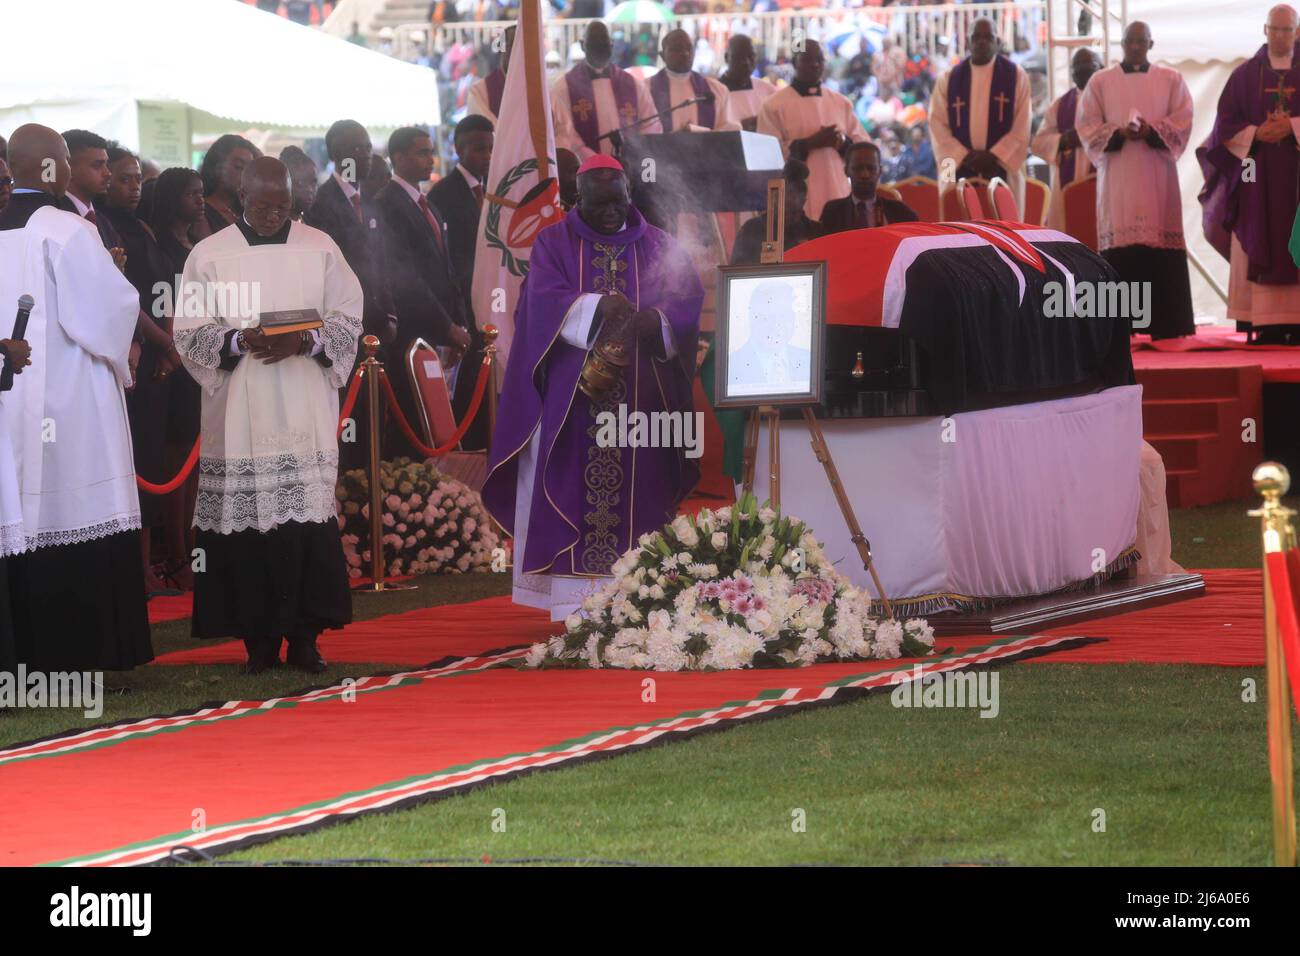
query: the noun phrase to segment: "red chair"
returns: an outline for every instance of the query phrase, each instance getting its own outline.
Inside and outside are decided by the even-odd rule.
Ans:
[[[943,191],[941,197],[941,221],[947,222],[962,221],[968,218],[957,187],[954,186]]]
[[[934,180],[923,176],[913,176],[889,185],[898,194],[898,198],[911,208],[922,222],[937,222],[942,220],[938,183]]]
[[[1094,251],[1098,251],[1098,234],[1096,188],[1096,174],[1069,183],[1062,192],[1062,198],[1065,226],[1065,232],[1086,245]]]
[[[1046,224],[1050,205],[1050,189],[1048,185],[1040,180],[1026,176],[1025,181],[1024,222],[1035,225],[1042,226]]]
[[[999,177],[995,177],[988,183],[987,192],[990,207],[995,219],[1016,222],[1021,222],[1021,213],[1014,194],[1006,181]]]
[[[987,181],[978,177],[958,179],[956,190],[963,213],[963,219],[970,220],[988,219],[993,217],[985,207],[984,197],[989,185]]]
[[[413,394],[419,397],[417,405],[422,441],[431,447],[441,446],[452,438],[458,428],[442,363],[436,350],[421,338],[416,338],[408,348],[405,357],[406,370]],[[463,482],[475,490],[480,490],[486,475],[486,451],[461,451],[458,444],[458,450],[446,453],[435,460],[439,470]],[[477,368],[462,367],[460,374],[477,374]]]

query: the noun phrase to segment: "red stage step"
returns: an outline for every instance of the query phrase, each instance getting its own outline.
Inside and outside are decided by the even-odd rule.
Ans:
[[[1204,367],[1137,367],[1136,378],[1143,387],[1144,438],[1163,456],[1167,476],[1167,494],[1170,507],[1194,507],[1247,496],[1251,493],[1250,474],[1262,456],[1262,368],[1257,364]],[[1253,442],[1243,440],[1247,418],[1255,423]]]

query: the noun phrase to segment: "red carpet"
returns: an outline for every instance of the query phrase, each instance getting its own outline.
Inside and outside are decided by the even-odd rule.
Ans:
[[[478,669],[520,653],[461,661],[444,668],[371,678],[274,701],[237,701],[167,718],[147,718],[0,750],[0,865],[145,863],[163,858],[177,845],[222,851],[365,812],[396,808],[537,769],[662,742],[707,727],[853,699],[924,673],[1011,661],[1026,654],[1049,653],[1068,639],[1040,636],[962,642],[967,651],[938,659],[822,665],[800,670],[654,674],[654,699],[645,699],[645,672],[620,671]],[[205,815],[195,833],[196,807]]]
[[[155,624],[190,617],[192,613],[192,593],[187,592],[180,595],[158,596],[149,599],[147,605],[149,624]]]
[[[1148,336],[1134,336],[1132,342],[1134,367],[1139,371],[1150,368],[1199,368],[1256,365],[1262,368],[1264,382],[1300,382],[1300,347],[1288,346],[1245,345],[1245,333],[1237,333],[1230,326],[1201,327],[1195,336],[1152,342]]]
[[[1089,663],[1183,663],[1236,666],[1263,665],[1262,596],[1260,571],[1249,569],[1203,570],[1208,592],[1202,597],[1110,618],[1102,618],[1051,630],[1051,634],[1106,638],[1106,643],[1053,654],[1049,661]],[[440,659],[530,644],[559,631],[542,612],[512,604],[506,596],[476,602],[415,610],[358,623],[323,635],[319,643],[326,660],[349,663],[385,663],[417,667]],[[206,644],[160,656],[155,664],[236,664],[245,661],[243,644],[234,641]],[[940,645],[969,646],[969,640],[943,640]]]

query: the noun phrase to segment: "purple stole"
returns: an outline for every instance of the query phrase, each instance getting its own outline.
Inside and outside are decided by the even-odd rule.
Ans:
[[[501,102],[505,86],[505,73],[499,68],[488,75],[485,80],[485,84],[490,108],[494,116],[499,118]]]
[[[990,84],[986,148],[990,148],[1010,131],[1016,110],[1015,98],[1017,74],[1016,65],[1005,56],[998,55],[994,58],[992,79]],[[972,67],[968,56],[951,71],[947,91],[947,104],[949,124],[953,135],[966,149],[972,149],[970,131],[970,99]]]
[[[594,151],[600,151],[597,137],[607,131],[598,128],[591,70],[584,64],[579,64],[565,75],[575,130],[586,146]],[[638,102],[635,77],[610,63],[607,67],[619,117],[619,125],[626,125],[638,119]]]
[[[670,78],[666,68],[651,76],[649,83],[649,91],[659,113],[666,113],[673,105],[670,100]],[[716,117],[716,106],[713,100],[697,104],[698,124],[713,130]],[[706,79],[697,72],[692,70],[689,75],[693,93],[696,98],[710,94],[710,90]],[[664,119],[666,129],[672,128],[672,117],[669,113]]]
[[[1080,90],[1076,87],[1072,87],[1059,101],[1057,116],[1057,127],[1059,132],[1063,133],[1075,128],[1077,104]],[[1074,180],[1075,172],[1075,149],[1070,149],[1059,152],[1059,168],[1060,184],[1062,188]]]
[[[1294,141],[1289,138],[1277,144],[1253,142],[1249,155],[1256,163],[1253,181],[1245,181],[1243,163],[1227,147],[1227,142],[1248,125],[1260,125],[1279,103],[1291,115],[1300,114],[1297,90],[1300,85],[1300,43],[1293,50],[1292,70],[1280,75],[1269,64],[1267,45],[1262,45],[1253,57],[1234,71],[1219,99],[1215,124],[1208,139],[1195,152],[1207,182],[1199,196],[1203,209],[1203,228],[1207,239],[1226,260],[1230,258],[1230,238],[1235,234],[1248,259],[1248,280],[1264,284],[1287,285],[1297,283],[1298,272],[1287,248],[1299,198],[1300,162]]]

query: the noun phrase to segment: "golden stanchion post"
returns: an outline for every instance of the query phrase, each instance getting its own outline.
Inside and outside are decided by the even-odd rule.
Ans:
[[[1266,693],[1268,754],[1271,779],[1275,866],[1295,867],[1297,860],[1297,839],[1294,791],[1293,752],[1288,682],[1278,630],[1277,611],[1271,590],[1267,554],[1284,552],[1296,547],[1296,536],[1290,520],[1297,513],[1280,503],[1290,484],[1289,472],[1283,465],[1266,461],[1255,469],[1252,476],[1255,489],[1264,499],[1262,507],[1249,512],[1250,516],[1260,518],[1264,552],[1263,575],[1266,657]]]
[[[487,429],[489,444],[494,433],[497,411],[496,365],[495,360],[497,349],[496,343],[499,336],[499,330],[495,325],[489,324],[483,328],[484,348],[483,365],[488,367],[488,382],[486,388],[486,393],[488,418]]]
[[[779,510],[780,504],[780,420],[779,408],[769,407],[762,412],[767,415],[768,425],[769,463],[769,497],[772,507]]]
[[[380,378],[384,364],[377,358],[381,343],[375,335],[365,335],[361,341],[366,357],[362,364],[362,372],[365,382],[370,436],[369,469],[371,535],[371,584],[357,590],[363,593],[373,593],[414,589],[414,585],[385,582],[383,546],[382,499],[380,457],[380,410],[382,398]]]

